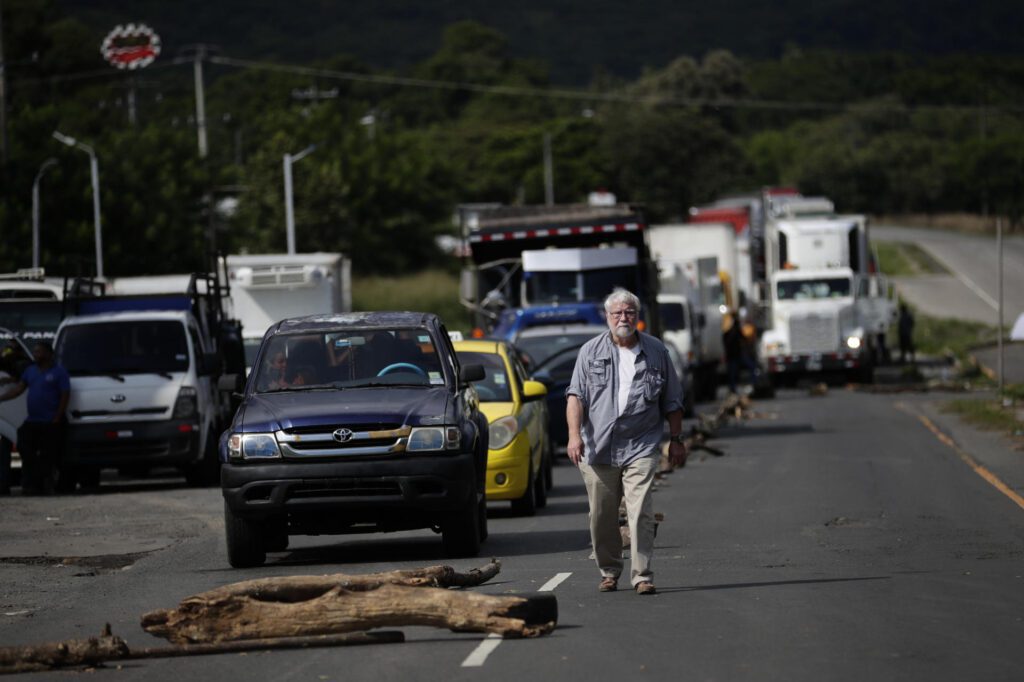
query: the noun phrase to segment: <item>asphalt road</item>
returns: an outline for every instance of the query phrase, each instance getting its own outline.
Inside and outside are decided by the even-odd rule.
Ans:
[[[998,254],[995,236],[981,236],[931,229],[884,226],[871,226],[871,238],[876,241],[910,241],[916,243],[932,255],[951,274],[893,278],[902,296],[930,316],[977,321],[996,326],[998,317]],[[1024,310],[1024,238],[1020,235],[1005,235],[1003,251],[1003,280],[1004,324],[1009,327]]]
[[[532,518],[515,518],[495,503],[482,559],[450,562],[461,570],[483,564],[489,555],[502,559],[503,572],[480,592],[530,594],[546,586],[559,598],[560,622],[553,635],[531,640],[486,640],[482,635],[405,627],[406,644],[137,661],[98,671],[89,679],[136,680],[221,679],[282,680],[598,680],[629,679],[838,681],[891,680],[1019,680],[1024,665],[1024,506],[1010,498],[1024,492],[1023,458],[997,437],[968,430],[935,408],[936,395],[874,395],[838,390],[817,398],[795,390],[756,405],[759,417],[724,430],[714,444],[727,452],[722,458],[697,452],[686,467],[666,478],[656,493],[656,509],[667,516],[659,529],[655,569],[659,595],[642,598],[627,590],[600,595],[588,545],[585,494],[577,472],[566,463],[556,467],[556,486],[547,508]],[[182,597],[233,581],[262,576],[372,571],[444,563],[440,539],[428,531],[390,535],[300,539],[261,569],[231,570],[224,555],[219,490],[194,490],[157,480],[110,485],[99,495],[56,498],[0,498],[0,644],[30,643],[95,634],[107,622],[134,647],[160,645],[138,627],[142,612],[175,605]],[[1007,486],[1008,496],[976,472],[979,466]],[[75,679],[70,672],[38,674],[31,679]],[[928,424],[942,430],[952,446],[939,440]]]

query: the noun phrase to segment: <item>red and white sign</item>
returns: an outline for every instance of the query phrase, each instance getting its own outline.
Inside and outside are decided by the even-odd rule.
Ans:
[[[161,44],[159,36],[147,25],[130,23],[125,25],[118,25],[106,36],[101,46],[101,52],[104,58],[112,65],[120,69],[128,69],[132,70],[147,67],[160,54]]]

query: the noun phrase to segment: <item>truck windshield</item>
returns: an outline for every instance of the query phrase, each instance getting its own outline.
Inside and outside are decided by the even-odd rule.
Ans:
[[[190,365],[184,325],[180,322],[171,320],[138,320],[68,325],[61,333],[56,350],[58,362],[73,376],[112,374],[164,373],[186,371]]]
[[[681,331],[686,329],[684,310],[682,303],[674,302],[664,302],[659,304],[659,311],[665,331]]]
[[[30,345],[33,341],[42,340],[52,341],[62,318],[62,303],[55,301],[5,301],[0,303],[0,328],[6,329]]]
[[[633,290],[637,287],[635,267],[617,267],[578,272],[572,271],[545,271],[526,273],[527,295],[529,301],[536,304],[585,301],[601,301],[617,287]]]
[[[444,385],[445,380],[439,356],[430,333],[425,329],[376,328],[356,330],[337,330],[277,335],[267,340],[257,370],[256,391],[262,393],[272,392],[387,385]]]
[[[811,300],[850,297],[851,283],[850,278],[824,278],[826,279],[777,281],[777,296],[779,300]]]

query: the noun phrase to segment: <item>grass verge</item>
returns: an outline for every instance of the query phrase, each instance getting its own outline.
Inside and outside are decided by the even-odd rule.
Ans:
[[[874,243],[878,256],[880,271],[889,276],[915,276],[935,274],[949,274],[947,270],[922,248],[915,243],[878,241]]]
[[[469,331],[470,319],[467,311],[459,302],[459,275],[440,270],[428,270],[418,273],[397,277],[365,276],[352,276],[353,309],[357,311],[386,310],[428,312],[438,314],[450,330]]]
[[[1017,441],[1019,445],[1024,445],[1024,421],[1019,410],[1020,403],[1016,401],[1011,401],[1011,407],[1004,407],[1001,400],[997,398],[990,399],[958,399],[942,405],[942,411],[955,414],[968,423],[981,429],[1001,432],[1011,436]]]

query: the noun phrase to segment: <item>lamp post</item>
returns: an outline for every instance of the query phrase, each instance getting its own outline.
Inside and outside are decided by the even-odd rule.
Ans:
[[[33,182],[32,191],[32,268],[38,268],[40,261],[40,224],[39,216],[40,212],[39,189],[39,185],[43,175],[47,169],[54,166],[58,163],[56,159],[51,157],[45,160],[39,169]]]
[[[315,151],[317,145],[313,144],[294,155],[286,153],[283,157],[285,210],[286,218],[287,253],[293,256],[296,252],[295,245],[295,227],[293,197],[292,174],[291,165]]]
[[[58,131],[53,131],[53,137],[65,145],[77,148],[89,155],[90,161],[90,167],[93,196],[94,224],[96,260],[96,275],[98,279],[103,279],[102,232],[100,214],[99,173],[97,158],[93,148],[69,136],[63,134]]]

